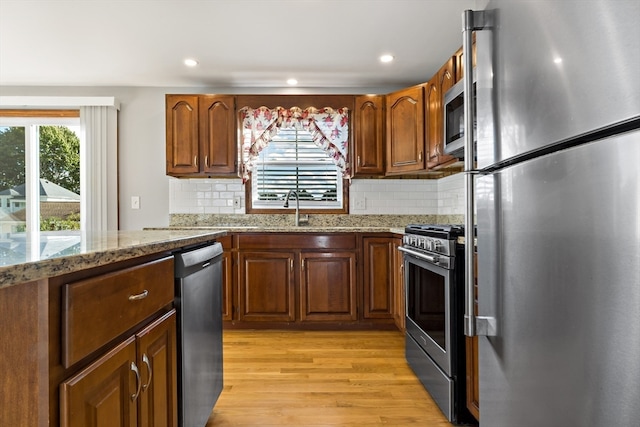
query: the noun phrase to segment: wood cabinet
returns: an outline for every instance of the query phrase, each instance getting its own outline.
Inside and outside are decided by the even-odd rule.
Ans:
[[[139,426],[177,426],[177,342],[176,315],[175,311],[171,311],[136,334],[137,354],[137,365],[140,370],[142,385],[139,397],[138,416]]]
[[[375,176],[384,175],[385,170],[384,157],[385,153],[384,148],[384,130],[385,112],[384,108],[385,96],[381,95],[363,95],[355,97],[355,105],[353,123],[353,154],[350,158],[354,159],[353,173],[354,177],[367,176]]]
[[[267,246],[263,252],[251,251],[239,251],[239,262],[240,266],[239,279],[239,321],[279,321],[290,322],[295,320],[295,296],[294,291],[295,279],[294,266],[295,254],[291,252],[269,252]]]
[[[67,427],[97,427],[105,425],[112,426],[137,426],[137,403],[133,396],[137,397],[137,386],[140,382],[139,370],[135,364],[136,356],[136,347],[134,337],[130,337],[77,375],[62,383],[60,392],[61,418],[61,426]]]
[[[364,266],[363,289],[364,293],[363,314],[363,318],[394,318],[395,300],[395,283],[394,264],[393,241],[391,238],[383,237],[363,237]]]
[[[300,321],[307,321],[319,320],[324,321],[357,321],[356,300],[356,254],[352,252],[332,252],[304,252],[300,254],[301,263],[300,276]]]
[[[237,153],[235,107],[235,97],[231,95],[166,95],[166,174],[179,177],[233,176],[237,175]]]
[[[406,331],[406,298],[404,280],[404,261],[402,252],[398,249],[402,244],[402,237],[394,237],[392,241],[393,247],[393,268],[394,278],[395,300],[395,311],[394,309],[395,324],[400,331]]]
[[[462,46],[455,52],[454,56],[456,73],[455,74],[455,81],[456,83],[462,79],[464,75],[464,59]],[[474,32],[472,43],[472,64],[475,68],[477,57],[475,46],[475,34]]]
[[[257,322],[280,326],[305,323],[354,322],[358,321],[357,302],[357,248],[355,234],[351,233],[319,234],[313,233],[239,233],[237,237],[238,277],[236,288],[238,296],[236,314],[230,326],[248,326]]]
[[[416,85],[387,95],[386,100],[386,175],[394,175],[425,170],[424,108],[424,102],[423,85]]]
[[[479,394],[479,390],[478,337],[465,337],[466,351],[466,359],[467,407],[473,416],[480,421]],[[475,315],[478,315],[478,286],[477,263],[477,253],[474,259],[474,307]]]
[[[48,336],[49,426],[92,425],[177,426],[177,342],[176,315],[173,309],[174,291],[174,263],[171,254],[161,253],[117,262],[48,279]]]
[[[62,383],[60,389],[61,425],[70,427],[137,426],[177,425],[176,346],[176,326],[175,311],[171,311],[135,336],[129,337],[77,374]]]
[[[437,169],[447,165],[458,161],[459,159],[444,153],[444,95],[455,83],[455,58],[451,57],[429,81],[426,86],[425,91],[425,109],[426,137],[428,149],[427,169]]]

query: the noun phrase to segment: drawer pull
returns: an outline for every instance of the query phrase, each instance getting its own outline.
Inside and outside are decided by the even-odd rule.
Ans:
[[[142,386],[142,391],[146,391],[149,386],[150,386],[152,378],[152,369],[150,361],[146,353],[144,353],[142,359],[143,363],[147,366],[148,374],[148,379],[147,383]]]
[[[147,297],[149,293],[148,290],[144,290],[142,293],[133,295],[130,295],[128,298],[129,301],[134,301],[141,300]]]
[[[135,363],[131,361],[131,364],[130,369],[135,373],[136,377],[136,382],[137,386],[136,391],[135,393],[131,395],[131,400],[134,401],[136,400],[140,393],[141,387],[141,380],[139,371]]]

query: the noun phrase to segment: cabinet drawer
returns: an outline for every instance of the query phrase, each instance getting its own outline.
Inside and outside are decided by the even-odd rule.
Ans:
[[[174,268],[173,257],[167,257],[153,262],[63,285],[62,293],[62,361],[65,368],[72,365],[146,319],[162,308],[173,302],[174,296]]]
[[[355,233],[330,233],[326,234],[304,233],[295,233],[289,232],[280,234],[274,233],[240,233],[238,236],[238,246],[240,250],[250,249],[255,250],[274,249],[284,249],[288,250],[293,249],[356,249],[356,238]]]

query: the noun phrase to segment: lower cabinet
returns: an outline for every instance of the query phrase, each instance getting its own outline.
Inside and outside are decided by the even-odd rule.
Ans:
[[[395,277],[393,268],[394,266],[393,239],[385,237],[363,237],[364,268],[363,287],[364,293],[363,318],[394,318],[394,281]]]
[[[393,327],[404,330],[404,288],[402,269],[402,255],[397,249],[401,244],[401,238],[391,233],[251,233],[240,232],[233,235],[233,245],[229,254],[234,263],[233,274],[229,274],[227,280],[233,281],[232,292],[227,293],[226,304],[233,304],[231,311],[233,316],[225,318],[227,327],[241,328],[262,327],[314,327],[313,324],[326,326]]]
[[[300,280],[300,320],[305,321],[317,320],[328,321],[357,321],[356,296],[356,254],[352,252],[305,252],[300,254],[301,263]]]
[[[176,317],[174,309],[135,335],[126,339],[77,374],[62,383],[60,387],[60,403],[61,425],[72,427],[125,426],[177,426],[177,366]]]
[[[394,311],[395,323],[398,329],[403,332],[406,331],[406,298],[404,282],[404,266],[403,253],[398,249],[402,244],[402,238],[398,237],[394,237],[392,241],[393,247],[393,265],[394,277],[395,299],[395,309]]]
[[[465,337],[466,351],[466,362],[467,402],[467,407],[473,416],[480,421],[479,394],[479,370],[478,357],[479,353],[478,344],[478,337]],[[478,315],[478,285],[477,262],[477,252],[474,261],[474,305],[475,315]]]
[[[238,320],[243,321],[279,321],[290,322],[295,320],[294,269],[295,254],[291,252],[251,252],[239,252],[239,307]]]
[[[355,233],[318,234],[312,233],[288,234],[264,233],[238,233],[237,238],[237,298],[234,322],[238,325],[254,325],[258,322],[272,322],[279,326],[305,323],[354,322],[358,321],[357,300],[357,246]]]

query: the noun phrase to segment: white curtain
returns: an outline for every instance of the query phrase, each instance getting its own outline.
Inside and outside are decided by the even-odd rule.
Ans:
[[[80,151],[81,195],[81,210],[84,214],[81,219],[81,229],[89,231],[117,230],[118,226],[117,220],[118,214],[117,199],[117,111],[115,107],[109,106],[80,106],[80,121],[81,143]]]

